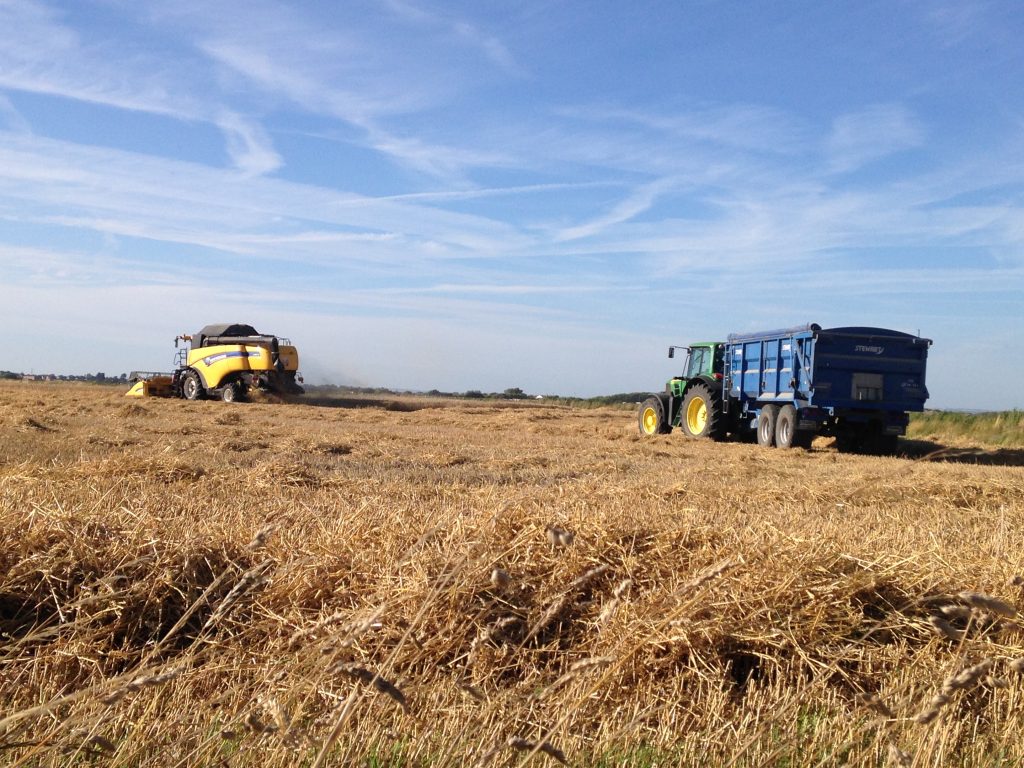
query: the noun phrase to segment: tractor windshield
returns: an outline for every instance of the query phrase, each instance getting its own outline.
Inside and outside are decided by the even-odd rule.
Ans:
[[[702,374],[709,370],[711,361],[711,350],[706,347],[698,347],[696,346],[691,348],[688,361],[687,369],[685,374],[687,378],[693,378]]]

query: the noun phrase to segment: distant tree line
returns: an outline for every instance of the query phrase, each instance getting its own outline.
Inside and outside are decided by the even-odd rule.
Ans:
[[[0,371],[0,379],[7,380],[48,381],[75,381],[105,384],[126,384],[128,377],[127,373],[109,376],[103,372],[80,374],[28,373],[8,371]]]
[[[380,387],[361,387],[334,385],[305,385],[306,391],[311,394],[323,395],[414,396],[441,398],[485,400],[541,400],[567,404],[608,405],[636,404],[648,396],[649,392],[634,392],[605,395],[586,398],[548,394],[544,395],[529,394],[519,387],[511,387],[499,392],[486,392],[475,389],[463,391],[445,391],[434,389],[426,391],[396,390]]]
[[[459,392],[434,389],[427,391],[397,390],[384,387],[361,387],[338,385],[307,385],[305,387],[307,393],[324,396],[365,395],[370,396],[415,396],[424,397],[481,400],[541,400],[558,403],[597,406],[633,405],[643,400],[650,393],[644,392],[619,393],[586,398],[556,395],[535,395],[527,393],[520,387],[509,387],[500,392],[486,392],[475,389]],[[40,381],[78,381],[102,384],[123,385],[128,383],[128,373],[122,373],[117,376],[109,376],[102,372],[77,375],[51,374],[30,374],[8,371],[0,371],[0,379]]]

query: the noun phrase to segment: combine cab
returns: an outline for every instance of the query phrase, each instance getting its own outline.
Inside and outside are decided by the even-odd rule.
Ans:
[[[126,396],[142,397],[146,396],[179,397],[191,400],[217,396],[227,402],[244,400],[251,391],[260,390],[277,394],[302,394],[301,377],[298,373],[298,352],[289,340],[257,332],[252,326],[244,324],[207,325],[196,334],[176,336],[175,347],[182,341],[186,345],[176,356],[176,369],[172,374],[143,372],[134,372],[132,378],[136,381]]]

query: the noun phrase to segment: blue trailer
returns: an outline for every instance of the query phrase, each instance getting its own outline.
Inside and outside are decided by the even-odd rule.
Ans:
[[[809,446],[815,435],[835,436],[840,449],[885,453],[895,451],[898,436],[905,434],[910,412],[922,411],[928,394],[924,377],[930,340],[898,331],[869,327],[822,328],[815,323],[802,326],[767,332],[729,335],[726,342],[706,342],[690,345],[683,374],[669,381],[665,392],[650,396],[640,407],[640,431],[646,435],[670,432],[677,427],[691,437],[721,439],[729,434],[756,438],[761,445],[785,448]]]

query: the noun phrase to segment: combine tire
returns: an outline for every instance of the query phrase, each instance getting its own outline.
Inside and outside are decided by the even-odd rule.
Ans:
[[[784,449],[789,449],[798,445],[797,418],[797,412],[794,406],[787,404],[780,409],[776,419],[775,428],[775,443],[777,447]]]
[[[686,434],[694,438],[702,438],[721,439],[724,423],[720,395],[703,384],[693,384],[688,388],[681,407],[681,423]]]
[[[221,391],[221,397],[224,402],[229,403],[239,402],[242,399],[241,390],[237,383],[231,383],[223,387]]]
[[[204,393],[202,385],[198,375],[195,371],[190,370],[184,374],[182,381],[182,393],[186,400],[197,400],[202,398]]]
[[[777,406],[773,405],[766,405],[761,408],[758,418],[757,429],[757,440],[759,445],[766,447],[770,447],[775,444],[776,436],[776,426],[779,410]]]
[[[642,402],[639,412],[639,428],[642,436],[652,436],[658,434],[669,434],[673,428],[667,422],[664,403],[661,397],[651,396]]]

